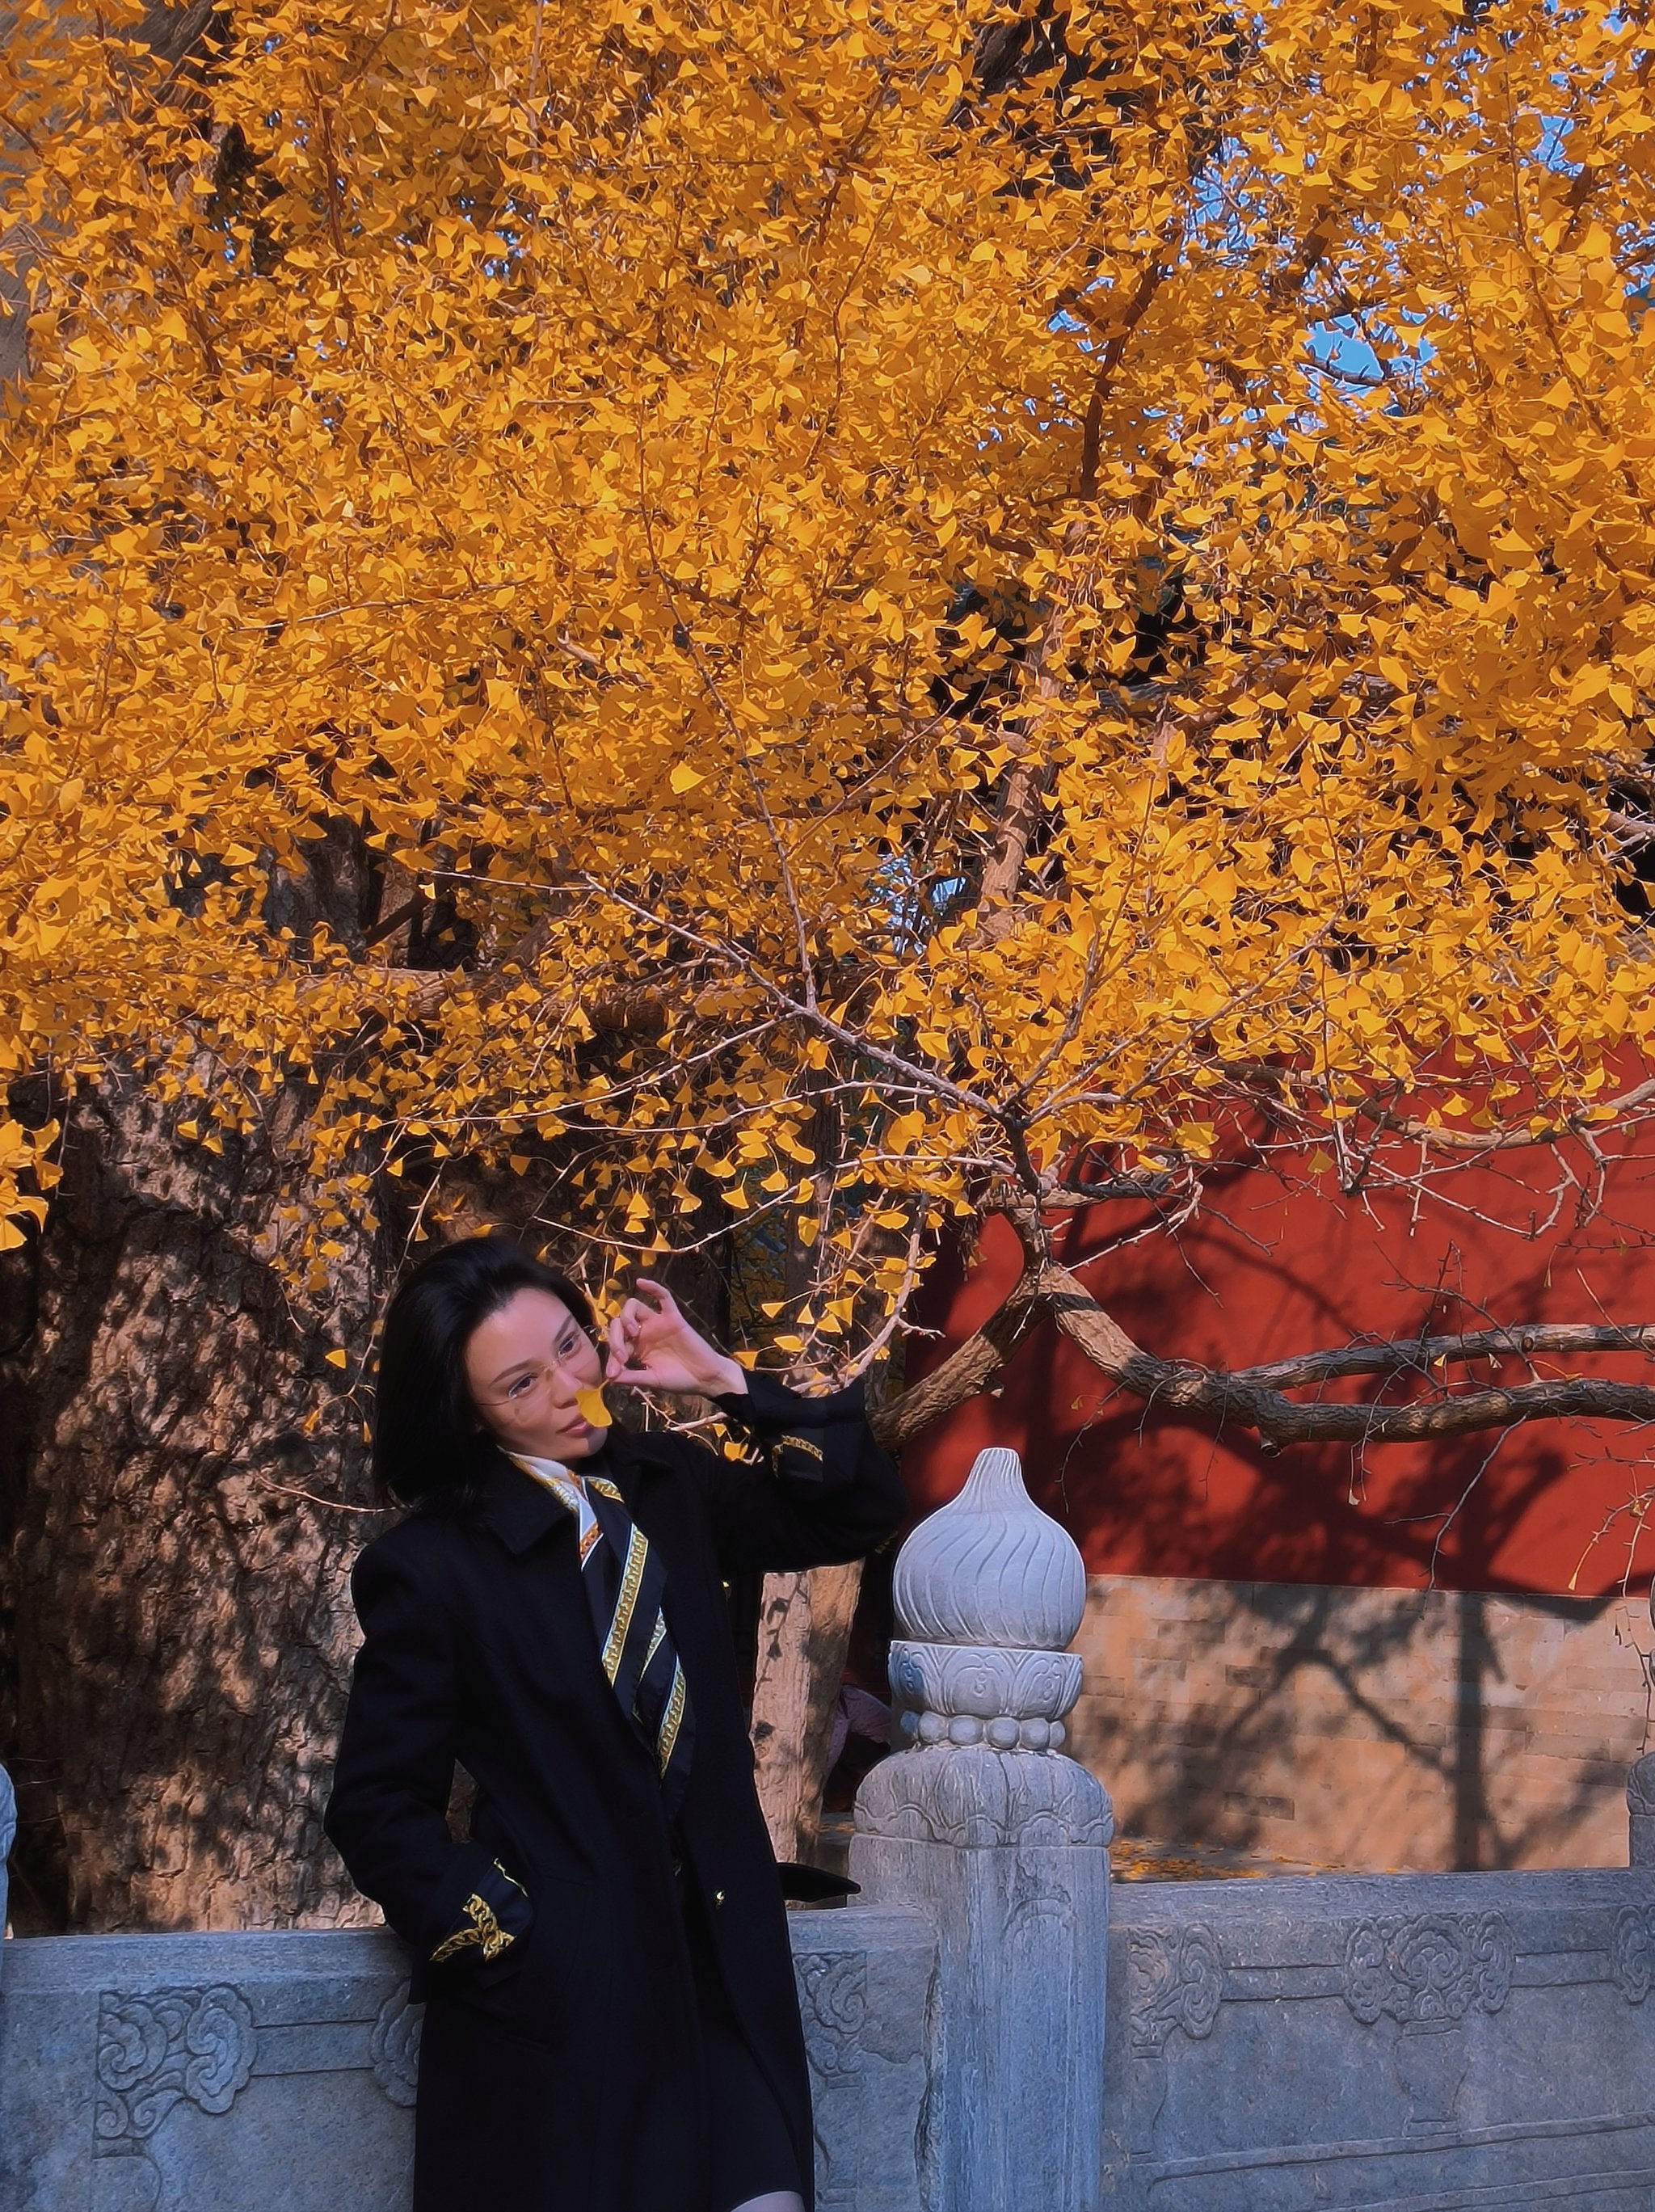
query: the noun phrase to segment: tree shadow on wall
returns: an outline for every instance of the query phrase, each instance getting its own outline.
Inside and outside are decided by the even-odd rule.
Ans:
[[[1618,1807],[1625,1761],[1582,1754],[1567,1784],[1540,1809],[1500,1808],[1500,1781],[1526,1753],[1526,1732],[1490,1725],[1512,1716],[1511,1706],[1488,1695],[1506,1678],[1482,1593],[1361,1592],[1357,1613],[1346,1592],[1312,1586],[1240,1584],[1228,1589],[1228,1612],[1179,1626],[1186,1633],[1190,1676],[1200,1680],[1205,1661],[1223,1686],[1209,1707],[1168,1727],[1164,1714],[1092,1716],[1088,1746],[1106,1774],[1115,1759],[1151,1778],[1135,1826],[1170,1826],[1184,1839],[1258,1848],[1265,1821],[1294,1818],[1295,1775],[1314,1779],[1319,1740],[1357,1735],[1403,1753],[1410,1793],[1423,1789],[1440,1798],[1442,1810],[1385,1861],[1434,1863],[1466,1871],[1557,1862],[1609,1799]],[[1582,1626],[1601,1618],[1614,1601],[1537,1597],[1519,1601],[1523,1607]],[[1226,1656],[1250,1626],[1258,1656],[1240,1665]],[[1434,1675],[1436,1692],[1409,1694],[1403,1679]],[[1315,1674],[1323,1696],[1306,1701],[1302,1677]],[[1367,1863],[1360,1850],[1339,1854],[1341,1863]],[[1358,1827],[1367,1808],[1353,1806],[1351,1826]]]
[[[1108,1780],[1131,1776],[1120,1810],[1135,1832],[1242,1849],[1282,1848],[1282,1822],[1301,1826],[1294,1796],[1318,1784],[1319,1743],[1353,1739],[1391,1747],[1373,1764],[1417,1816],[1399,1857],[1432,1840],[1426,1863],[1471,1869],[1561,1862],[1624,1784],[1625,1753],[1586,1733],[1552,1760],[1543,1802],[1514,1785],[1544,1723],[1510,1682],[1490,1607],[1579,1628],[1603,1619],[1618,1596],[1574,1598],[1515,1588],[1462,1589],[1465,1566],[1496,1559],[1520,1524],[1569,1477],[1569,1459],[1531,1429],[1507,1443],[1497,1481],[1488,1480],[1495,1437],[1477,1435],[1435,1448],[1409,1472],[1385,1476],[1383,1518],[1358,1493],[1347,1450],[1299,1447],[1270,1455],[1250,1435],[1222,1438],[1118,1400],[1077,1434],[1037,1443],[1052,1407],[1072,1405],[1077,1376],[1072,1347],[1044,1331],[1009,1370],[1000,1407],[1006,1431],[1029,1437],[1029,1488],[1094,1559],[1131,1559],[1130,1574],[1191,1577],[1165,1619],[1149,1619],[1121,1677],[1091,1686],[1077,1717],[1077,1747]],[[1260,1527],[1270,1529],[1270,1581],[1258,1580]]]

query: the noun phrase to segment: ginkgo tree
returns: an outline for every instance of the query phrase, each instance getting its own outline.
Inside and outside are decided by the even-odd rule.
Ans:
[[[1008,1215],[1028,1265],[1002,1313],[880,1416],[894,1441],[987,1382],[1024,1330],[1052,1316],[1124,1387],[1270,1437],[1420,1436],[1574,1411],[1650,1418],[1647,1385],[1534,1373],[1471,1389],[1454,1364],[1516,1342],[1445,1339],[1443,1377],[1363,1408],[1303,1395],[1348,1349],[1228,1376],[1137,1348],[1048,1250],[1061,1208],[1147,1194],[1175,1222],[1245,1127],[1323,1155],[1347,1188],[1379,1188],[1500,1149],[1559,1147],[1589,1179],[1655,1097],[1640,862],[1655,836],[1646,713],[1655,676],[1653,44],[1641,9],[1614,4],[1022,0],[327,0],[218,11],[168,42],[131,0],[90,21],[33,0],[0,58],[11,263],[27,304],[27,361],[0,425],[0,1066],[71,1085],[136,1065],[189,1144],[220,1146],[297,1083],[273,1259],[321,1316],[345,1231],[405,1192],[416,1234],[440,1229],[453,1164],[557,1162],[556,1221],[601,1295],[622,1267],[743,1236],[785,1249],[761,1332],[785,1360],[852,1374],[900,1339],[915,1285],[949,1231]],[[58,1121],[19,1113],[0,1145],[12,1238],[49,1206]],[[349,923],[293,925],[293,889],[339,836],[358,842],[373,895]],[[1552,1350],[1647,1349],[1646,1330],[1558,1323]],[[1414,1346],[1365,1348],[1367,1374],[1419,1364]]]

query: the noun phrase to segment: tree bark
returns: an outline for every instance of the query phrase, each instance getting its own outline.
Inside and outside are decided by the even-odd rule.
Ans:
[[[761,1614],[752,1729],[761,1805],[778,1859],[812,1863],[815,1858],[831,1733],[860,1583],[861,1565],[854,1564],[766,1577]]]
[[[1,1565],[11,1627],[7,1750],[21,1812],[12,1900],[16,1924],[39,1930],[354,1924],[379,1917],[353,1891],[319,1824],[355,1638],[346,1583],[350,1559],[380,1520],[369,1511],[355,1375],[371,1318],[376,1272],[371,1237],[346,1228],[327,1295],[308,1316],[296,1312],[270,1261],[282,1189],[280,1123],[300,1111],[293,1097],[276,1101],[272,1135],[213,1150],[181,1141],[149,1091],[113,1080],[68,1111],[61,1184],[40,1238],[7,1261]],[[342,1375],[325,1356],[341,1345],[352,1362]]]
[[[812,1864],[815,1862],[832,1729],[860,1585],[860,1565],[853,1565],[765,1577],[760,1602],[751,1727],[756,1788],[777,1859]],[[789,1237],[779,1259],[784,1294],[795,1299],[813,1294],[820,1254]],[[835,1104],[819,1097],[804,1138],[818,1162],[841,1158],[843,1134]],[[832,1205],[832,1180],[818,1183],[818,1207],[824,1217]],[[807,1374],[797,1370],[788,1379],[804,1383]]]

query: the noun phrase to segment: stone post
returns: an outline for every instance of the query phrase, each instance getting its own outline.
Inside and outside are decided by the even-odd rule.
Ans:
[[[1627,1792],[1628,1812],[1628,1864],[1633,1867],[1655,1867],[1655,1753],[1648,1753],[1634,1763],[1628,1774]]]
[[[1628,1813],[1628,1865],[1636,1868],[1655,1867],[1655,1753],[1648,1753],[1633,1764],[1626,1783]],[[1655,1589],[1652,1589],[1649,1601],[1652,1620],[1655,1623]]]
[[[890,1650],[899,1750],[870,1772],[858,1796],[850,1866],[868,1901],[902,1905],[931,1917],[939,1940],[937,2012],[922,2154],[927,2212],[1094,2212],[1101,2181],[1110,1799],[1094,1777],[1058,1749],[1081,1683],[1081,1661],[1068,1653],[1086,1600],[1083,1561],[1069,1535],[1031,1502],[1014,1451],[979,1453],[961,1495],[915,1530],[897,1559],[893,1591],[900,1636]]]

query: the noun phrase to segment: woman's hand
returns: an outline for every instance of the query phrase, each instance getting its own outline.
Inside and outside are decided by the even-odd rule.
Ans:
[[[747,1376],[738,1363],[717,1351],[690,1326],[665,1288],[648,1277],[639,1277],[635,1291],[609,1325],[605,1382],[666,1393],[692,1393],[709,1397],[747,1393]]]

